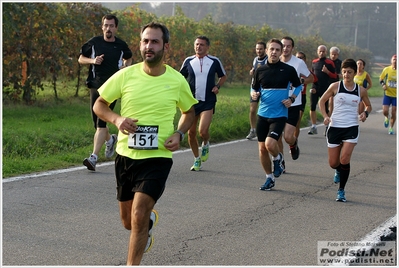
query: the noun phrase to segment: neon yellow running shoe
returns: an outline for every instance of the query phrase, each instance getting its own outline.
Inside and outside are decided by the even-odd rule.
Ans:
[[[202,148],[201,157],[201,161],[204,162],[208,160],[209,156],[209,141],[207,145],[203,145]]]
[[[190,170],[193,171],[200,171],[201,167],[201,158],[198,157],[197,159],[196,157],[193,165]]]
[[[388,128],[389,124],[389,120],[388,117],[385,117],[384,123],[384,127],[387,128]]]

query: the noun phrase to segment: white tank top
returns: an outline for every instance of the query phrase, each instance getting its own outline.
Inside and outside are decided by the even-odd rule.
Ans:
[[[355,126],[359,125],[358,120],[358,107],[361,99],[360,96],[360,88],[356,83],[354,89],[348,90],[344,85],[342,80],[339,84],[339,88],[337,93],[334,97],[334,105],[333,112],[331,116],[331,121],[330,126],[340,128]]]

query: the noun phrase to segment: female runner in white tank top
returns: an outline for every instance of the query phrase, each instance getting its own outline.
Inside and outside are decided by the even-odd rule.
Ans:
[[[372,109],[370,101],[368,96],[367,91],[364,87],[357,85],[354,81],[354,77],[357,72],[357,65],[355,60],[351,59],[347,59],[342,62],[341,69],[343,80],[331,84],[319,101],[319,108],[323,116],[325,125],[329,125],[326,136],[328,148],[329,164],[331,168],[335,169],[334,183],[339,183],[339,187],[336,200],[342,202],[346,202],[345,191],[344,191],[350,172],[350,161],[353,150],[358,141],[359,135],[359,121],[365,121]],[[330,118],[326,112],[325,104],[331,96],[334,101],[334,109]],[[365,106],[363,111],[358,110],[359,104],[362,100]]]

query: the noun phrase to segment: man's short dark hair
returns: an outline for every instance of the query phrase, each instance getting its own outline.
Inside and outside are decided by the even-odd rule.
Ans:
[[[279,40],[281,39],[274,38],[270,39],[267,43],[267,49],[271,43],[276,43],[280,45],[281,49],[283,49],[283,45],[281,41]]]
[[[290,40],[292,44],[292,47],[296,47],[295,46],[293,38],[289,37],[290,36],[286,36],[281,39],[283,40]]]
[[[210,42],[209,38],[203,35],[200,35],[195,38],[198,39],[205,40],[207,44],[207,46],[210,46]]]
[[[119,20],[118,19],[115,15],[111,14],[107,14],[103,16],[102,21],[102,25],[104,24],[104,20],[106,19],[108,20],[112,20],[112,18],[115,22],[115,27],[118,27]]]
[[[148,28],[161,29],[163,36],[162,36],[164,44],[169,43],[170,35],[168,28],[163,24],[158,22],[152,22],[145,25],[141,28],[141,32],[140,35]]]
[[[264,49],[266,49],[266,43],[262,41],[260,41],[255,44],[259,45],[257,44],[262,45],[263,45]]]

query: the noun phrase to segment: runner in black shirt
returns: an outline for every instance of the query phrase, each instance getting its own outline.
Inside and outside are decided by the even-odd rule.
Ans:
[[[312,135],[317,134],[316,121],[316,107],[319,99],[324,93],[327,89],[330,84],[331,80],[329,79],[336,79],[337,75],[335,72],[335,67],[334,62],[330,59],[326,58],[327,52],[327,47],[324,45],[320,45],[317,50],[318,58],[312,61],[312,72],[317,76],[317,82],[313,83],[313,85],[310,91],[310,100],[311,104],[310,113],[310,117],[312,124],[309,130],[308,134]],[[328,102],[326,102],[326,109],[328,112]]]
[[[95,171],[98,156],[103,144],[106,144],[105,156],[108,158],[112,157],[115,151],[115,147],[117,140],[117,134],[110,135],[106,122],[98,118],[93,111],[93,105],[99,96],[97,89],[110,77],[121,68],[131,65],[132,61],[132,53],[127,44],[122,40],[115,36],[118,28],[118,20],[116,16],[108,14],[102,18],[102,26],[103,36],[97,36],[92,38],[83,45],[80,51],[80,55],[78,61],[81,64],[90,64],[88,76],[86,83],[90,91],[91,107],[92,117],[96,131],[94,138],[94,145],[93,152],[89,157],[84,159],[83,164],[90,170]],[[111,110],[114,108],[116,101],[110,105]]]

